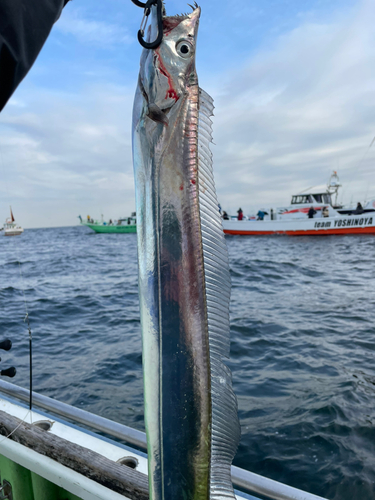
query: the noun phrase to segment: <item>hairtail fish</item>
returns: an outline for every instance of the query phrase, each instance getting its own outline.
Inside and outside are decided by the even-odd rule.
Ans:
[[[156,49],[144,49],[141,56],[140,71],[133,112],[133,154],[136,196],[140,307],[142,332],[145,405],[145,421],[148,446],[150,496],[151,500],[213,500],[234,499],[230,470],[240,436],[236,397],[232,389],[231,372],[222,360],[229,356],[229,316],[230,282],[228,258],[214,184],[211,154],[213,102],[211,97],[199,87],[195,66],[196,41],[201,10],[197,5],[189,15],[163,17],[163,41]],[[152,7],[148,39],[155,39],[157,34],[156,8]]]

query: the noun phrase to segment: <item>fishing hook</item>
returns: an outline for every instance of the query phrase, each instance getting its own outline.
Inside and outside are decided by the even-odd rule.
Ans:
[[[139,7],[144,8],[146,7],[146,4],[138,0],[132,0],[132,1],[135,5]]]
[[[138,0],[131,0],[134,4],[140,7],[144,8],[144,15],[142,19],[141,25],[137,35],[139,43],[145,48],[150,49],[155,49],[161,44],[163,37],[162,9],[163,7],[162,0],[149,0],[145,3],[141,2]],[[156,4],[157,11],[157,19],[158,35],[154,42],[146,42],[144,39],[144,35],[147,23],[148,17],[151,11],[151,6]]]

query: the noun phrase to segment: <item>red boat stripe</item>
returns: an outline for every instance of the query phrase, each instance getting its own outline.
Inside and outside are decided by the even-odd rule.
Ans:
[[[354,234],[375,234],[375,226],[371,226],[369,227],[337,228],[309,230],[302,230],[270,231],[256,231],[232,230],[224,229],[224,234],[239,235],[276,235],[276,234],[293,236],[306,235],[312,235],[316,236],[323,235],[331,235]]]

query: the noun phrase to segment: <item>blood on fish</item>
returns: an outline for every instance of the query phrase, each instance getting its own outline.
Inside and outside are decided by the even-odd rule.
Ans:
[[[165,37],[168,34],[175,28],[180,24],[181,20],[177,18],[169,18],[171,19],[164,18],[163,21],[163,32]]]
[[[191,179],[191,183],[195,185],[196,184],[196,180],[195,179]]]
[[[182,191],[183,189],[183,185],[181,184],[179,189]]]
[[[179,98],[176,93],[174,89],[170,89],[172,90],[168,90],[166,94],[166,98],[170,97],[171,98],[175,99],[176,102]]]
[[[179,97],[176,92],[176,91],[173,87],[173,82],[171,77],[165,67],[160,56],[159,49],[155,49],[155,55],[158,61],[159,65],[158,70],[167,78],[168,82],[169,88],[166,93],[165,99],[171,98],[175,100],[177,102],[179,98]]]

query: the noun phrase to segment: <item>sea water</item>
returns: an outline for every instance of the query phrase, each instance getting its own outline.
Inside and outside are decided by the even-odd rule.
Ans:
[[[276,237],[237,237],[227,237],[232,281],[231,316],[231,358],[228,364],[232,370],[234,389],[238,398],[242,435],[235,465],[332,500],[375,500],[375,285],[375,240],[372,236]],[[18,373],[11,382],[27,388],[29,383],[28,334],[24,317],[28,311],[33,338],[33,390],[45,395],[144,431],[140,327],[137,285],[137,254],[135,234],[96,234],[84,227],[61,228],[26,230],[23,235],[11,238],[0,236],[0,338],[10,338],[14,344],[10,352],[1,352],[1,369],[15,365]]]

